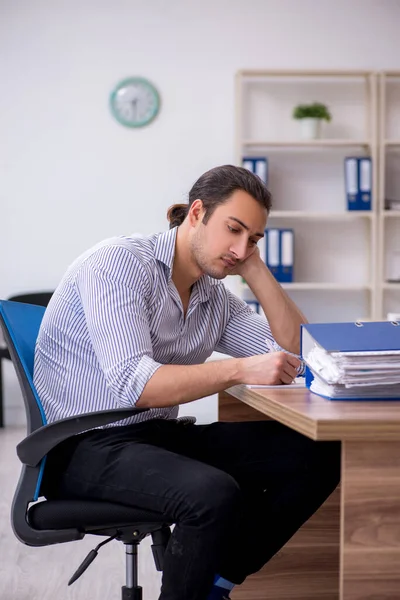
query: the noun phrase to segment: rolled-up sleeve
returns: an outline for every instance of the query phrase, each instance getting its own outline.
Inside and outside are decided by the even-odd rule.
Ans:
[[[135,255],[124,247],[116,246],[108,246],[99,250],[83,263],[76,276],[76,283],[84,311],[89,336],[100,367],[105,377],[109,390],[121,406],[133,406],[140,397],[148,381],[161,365],[153,359],[153,351],[150,332],[148,309],[146,299],[149,294],[149,278],[144,268]]]

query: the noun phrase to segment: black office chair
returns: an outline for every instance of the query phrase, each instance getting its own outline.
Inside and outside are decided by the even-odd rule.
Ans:
[[[43,306],[47,306],[53,294],[53,291],[47,291],[43,292],[38,292],[16,295],[9,298],[9,300],[13,301],[26,303],[38,305]],[[10,354],[7,347],[0,347],[0,427],[4,427],[3,400],[3,386],[2,367],[2,363],[3,359],[11,360]]]
[[[170,536],[170,529],[162,514],[109,502],[78,500],[48,500],[41,496],[40,489],[48,451],[64,440],[89,429],[115,422],[147,409],[126,408],[94,412],[68,418],[47,424],[43,408],[33,382],[34,347],[45,308],[11,301],[0,301],[0,322],[22,391],[27,415],[27,437],[18,444],[17,453],[23,465],[12,506],[11,521],[15,535],[22,542],[31,546],[43,546],[82,539],[87,533],[108,537],[91,551],[69,581],[69,585],[81,576],[97,555],[98,548],[114,539],[124,542],[126,550],[126,585],[122,587],[122,600],[142,600],[142,589],[138,584],[137,553],[141,540],[151,533],[153,542],[152,549],[157,570],[162,571],[164,552]]]

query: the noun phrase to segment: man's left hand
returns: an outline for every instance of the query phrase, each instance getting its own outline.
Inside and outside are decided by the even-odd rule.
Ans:
[[[264,264],[261,258],[258,246],[255,246],[254,249],[248,257],[244,260],[238,262],[234,269],[229,273],[232,275],[240,275],[247,282],[247,277],[251,277],[251,273],[258,271],[263,264]]]

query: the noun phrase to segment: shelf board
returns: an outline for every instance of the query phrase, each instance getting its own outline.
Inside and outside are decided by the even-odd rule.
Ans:
[[[383,141],[385,147],[393,147],[400,146],[400,139],[388,139]]]
[[[252,69],[242,69],[237,72],[237,76],[248,77],[308,77],[331,78],[329,77],[338,78],[347,77],[351,78],[368,77],[372,72],[365,70],[294,70],[290,69],[284,70],[274,70]]]
[[[356,211],[328,212],[286,210],[282,211],[276,211],[272,210],[268,218],[286,218],[305,219],[325,221],[337,220],[338,221],[345,221],[364,218],[371,219],[375,214],[371,211]]]
[[[336,148],[345,147],[366,146],[370,146],[370,141],[366,140],[346,139],[322,139],[310,140],[243,140],[242,145],[247,148],[255,147],[288,148],[292,147],[305,148],[316,148],[331,147]]]
[[[344,291],[369,291],[372,289],[370,285],[367,284],[363,285],[362,284],[358,285],[341,283],[333,283],[311,282],[295,282],[291,283],[281,283],[282,287],[287,290],[296,290],[305,291],[309,290]]]
[[[392,283],[388,282],[384,282],[380,285],[382,285],[382,289],[391,290],[396,290],[400,291],[400,282],[397,283],[393,282]]]
[[[383,210],[385,211],[381,211],[381,215],[386,218],[396,218],[400,217],[400,210]]]
[[[382,74],[386,76],[386,78],[391,77],[395,78],[399,78],[400,76],[400,71],[396,70],[386,70],[388,71],[384,71]]]

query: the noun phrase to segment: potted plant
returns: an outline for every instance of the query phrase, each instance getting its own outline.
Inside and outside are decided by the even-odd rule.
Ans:
[[[299,120],[301,125],[301,135],[303,139],[316,139],[320,137],[322,120],[331,121],[331,115],[326,105],[316,102],[309,104],[301,104],[295,107],[293,111],[293,118]]]

